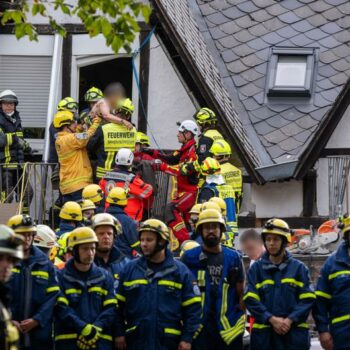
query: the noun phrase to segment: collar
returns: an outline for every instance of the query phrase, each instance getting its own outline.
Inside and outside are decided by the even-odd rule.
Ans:
[[[180,150],[180,152],[183,152],[189,149],[196,144],[196,142],[194,138],[188,141],[184,144],[183,145]]]
[[[166,253],[166,257],[162,264],[162,269],[153,277],[161,277],[173,271],[177,268],[176,267],[174,260],[173,255],[167,248]],[[148,268],[147,259],[143,256],[138,260],[138,264],[145,272],[146,270],[146,274],[150,271]]]
[[[269,254],[266,250],[265,252],[260,259],[261,259],[263,265],[263,269],[266,270],[271,270],[276,269],[281,270],[281,271],[287,267],[292,257],[291,253],[289,253],[286,249],[285,253],[285,257],[281,264],[277,265],[273,264],[270,260],[269,258]]]

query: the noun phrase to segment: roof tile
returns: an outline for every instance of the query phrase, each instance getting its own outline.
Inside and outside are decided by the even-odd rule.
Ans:
[[[347,17],[343,17],[337,20],[336,22],[341,28],[348,29],[350,26],[350,16],[345,16]]]
[[[249,83],[240,89],[240,92],[246,96],[249,97],[251,97],[261,92],[261,89],[257,87],[252,83]]]
[[[333,34],[338,32],[342,30],[341,29],[335,22],[330,22],[320,27],[321,30],[329,34]]]
[[[269,6],[274,4],[276,2],[273,0],[253,0],[254,4],[259,7],[261,8],[265,8]]]
[[[227,34],[232,34],[236,32],[241,30],[241,28],[237,25],[236,25],[234,21],[230,21],[228,22],[223,24],[219,26],[220,30],[221,30]]]
[[[264,135],[264,138],[271,144],[278,144],[284,140],[288,138],[288,136],[283,133],[278,129]]]
[[[350,56],[350,47],[346,45],[343,44],[333,49],[334,54],[341,58],[348,57]]]
[[[263,74],[259,73],[254,69],[253,68],[248,70],[247,70],[241,74],[244,79],[251,82],[256,80],[264,76]]]
[[[251,13],[250,12],[250,16],[256,21],[259,22],[263,22],[268,20],[271,19],[271,15],[265,10],[263,9],[259,9],[261,10]]]
[[[332,21],[336,20],[342,17],[343,15],[342,11],[341,13],[337,8],[332,8],[327,11],[323,13],[323,16],[329,20]]]
[[[294,121],[300,118],[303,114],[294,108],[291,108],[281,113],[281,116],[285,119],[290,121]]]
[[[333,37],[329,36],[319,41],[319,43],[320,45],[331,49],[336,47],[340,45],[342,43],[340,43],[335,39]]]
[[[255,94],[254,96],[253,94],[253,97],[258,104],[263,105],[264,101],[265,101],[265,97],[266,95],[264,90],[260,89],[259,88],[260,92]]]
[[[307,19],[308,22],[312,25],[316,27],[318,27],[327,23],[328,23],[327,19],[321,15],[319,14],[317,14],[308,18]]]
[[[320,56],[320,61],[324,63],[328,64],[332,62],[337,60],[339,57],[334,54],[333,51],[323,51],[322,53],[321,51],[319,58]]]
[[[348,1],[349,0],[325,0],[328,4],[333,5],[340,5]]]
[[[283,118],[281,115],[277,114],[277,115],[270,117],[272,118],[266,119],[266,121],[270,126],[277,128],[280,128],[290,123],[289,122],[289,121]]]
[[[201,11],[204,16],[207,16],[216,12],[216,10],[209,5],[211,4],[206,3],[204,4],[199,5]]]
[[[278,16],[284,13],[288,12],[288,9],[287,9],[283,7],[278,3],[275,3],[275,4],[265,9],[270,15],[274,16]]]
[[[300,7],[294,11],[297,16],[301,18],[307,18],[314,15],[315,13],[315,12],[311,10],[309,6],[305,5],[307,6]]]
[[[285,38],[291,38],[299,34],[300,33],[296,31],[290,26],[285,26],[277,31],[276,34],[277,34]]]
[[[235,60],[237,61],[232,62],[227,65],[228,70],[233,73],[240,73],[248,69],[248,67],[243,64],[240,60]]]
[[[326,106],[328,107],[321,108],[314,111],[310,113],[310,116],[315,119],[319,121],[321,121],[325,115],[326,115],[330,108],[330,106]]]
[[[227,34],[221,30],[220,29],[220,28],[216,26],[216,27],[211,28],[209,29],[210,33],[214,40],[215,39],[220,39],[226,36],[227,36]]]
[[[248,28],[248,30],[252,35],[256,36],[260,36],[265,34],[269,32],[262,24],[258,24],[256,25],[255,25],[250,28]]]
[[[300,127],[304,129],[308,129],[317,124],[318,124],[318,121],[315,120],[308,115],[305,115],[296,121],[296,122]]]
[[[273,128],[266,123],[265,121],[262,121],[254,125],[254,127],[258,134],[263,135],[264,135],[271,132],[275,130],[275,128]]]
[[[251,114],[255,116],[257,118],[261,120],[267,119],[271,117],[276,115],[276,112],[273,111],[269,109],[264,106],[263,106],[251,112]]]
[[[296,22],[300,20],[300,16],[299,18],[294,12],[290,11],[279,16],[279,19],[283,22],[289,24],[295,23]]]
[[[328,36],[328,34],[317,28],[314,29],[309,31],[304,34],[309,38],[317,41],[327,36]]]
[[[260,38],[257,38],[247,43],[250,48],[257,50],[261,50],[269,46],[267,43]]]
[[[263,61],[256,56],[258,55],[252,54],[243,58],[242,57],[242,62],[247,66],[251,67],[255,67],[262,63]]]
[[[265,27],[267,29],[270,31],[276,31],[281,28],[285,26],[286,24],[280,20],[279,19],[278,17],[275,17],[271,19],[262,23]]]
[[[249,82],[244,79],[243,79],[241,75],[234,75],[232,79],[233,79],[234,83],[237,86],[235,87],[239,87],[243,86]],[[228,65],[227,67],[229,68]]]
[[[255,51],[246,44],[241,44],[241,45],[234,47],[233,50],[238,56],[243,57],[247,56]]]
[[[335,74],[337,74],[336,70],[331,67],[333,66],[327,65],[321,65],[318,70],[319,75],[323,76],[324,77],[328,77],[328,78],[334,75]]]
[[[315,28],[306,20],[302,20],[297,22],[293,24],[292,23],[292,27],[296,30],[302,33],[304,33],[313,29]]]
[[[282,150],[287,151],[291,151],[298,147],[302,145],[302,143],[298,141],[291,137],[281,142],[279,145],[280,146]]]
[[[261,37],[264,41],[272,45],[277,45],[275,44],[282,42],[280,41],[284,41],[284,38],[280,36],[274,32],[270,33],[269,33]]]
[[[229,21],[229,18],[221,13],[219,12],[217,12],[208,16],[207,15],[208,22],[209,20],[212,24],[219,25],[225,23]]]
[[[309,3],[309,7],[314,11],[318,13],[322,13],[326,11],[331,8],[332,8],[332,5],[327,4],[325,1],[321,0],[318,0],[314,2],[310,4]]]
[[[336,86],[327,78],[317,82],[317,86],[320,87],[320,90],[324,90],[333,88]]]
[[[238,18],[235,22],[239,27],[244,28],[248,28],[253,26],[258,23],[254,21],[253,21],[249,15],[246,15],[246,16]]]
[[[303,47],[307,46],[309,44],[313,43],[313,40],[308,38],[303,34],[298,34],[300,35],[296,36],[295,37],[290,39],[296,46]]]
[[[329,101],[330,103],[334,103],[339,94],[336,89],[331,89],[329,90],[328,90],[321,92],[322,97]]]
[[[228,35],[223,38],[220,39],[219,42],[224,47],[230,49],[240,44],[240,42],[236,40],[236,38],[232,35]]]
[[[247,13],[251,13],[255,11],[259,10],[258,7],[255,6],[253,2],[249,0],[249,1],[244,2],[236,6],[240,9],[240,10]]]
[[[309,130],[306,130],[294,136],[295,139],[303,144],[305,144],[305,143],[308,139],[310,137],[311,133]]]
[[[330,102],[323,97],[320,93],[316,94],[315,93],[314,100],[314,105],[318,107],[324,107],[331,104],[330,103]]]
[[[289,10],[295,10],[303,6],[303,3],[297,2],[299,1],[291,0],[284,0],[281,4],[283,7],[288,9]]]
[[[344,30],[334,35],[335,39],[342,43],[348,43],[350,40],[350,31],[348,30]]]
[[[341,72],[349,68],[350,68],[350,64],[347,60],[343,59],[339,59],[339,60],[332,63],[331,65],[332,67],[340,72]]]
[[[210,5],[213,9],[218,10],[223,10],[228,8],[231,7],[231,4],[230,4],[225,1],[219,0],[214,0],[210,2]]]
[[[348,1],[347,3],[340,5],[338,8],[343,14],[350,15],[350,4]]]
[[[248,98],[247,100],[243,102],[246,109],[249,111],[255,110],[259,108],[261,106],[252,98]]]
[[[278,145],[273,145],[275,146],[268,147],[266,148],[269,154],[271,155],[272,159],[274,159],[280,156],[285,153],[285,151],[281,149]]]
[[[245,13],[239,10],[237,7],[233,6],[223,11],[223,14],[230,19],[236,19],[245,15]]]
[[[229,50],[226,50],[221,53],[223,60],[227,63],[231,62],[239,58],[238,57],[238,56],[234,54],[234,53],[231,49],[227,49]]]
[[[235,38],[239,41],[243,43],[245,43],[255,38],[254,36],[250,34],[248,30],[242,30],[234,34]]]
[[[279,129],[286,135],[289,136],[293,136],[303,131],[303,129],[298,125],[294,122],[290,123]]]

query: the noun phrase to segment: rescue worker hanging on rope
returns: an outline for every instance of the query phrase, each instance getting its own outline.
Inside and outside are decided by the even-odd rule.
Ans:
[[[248,282],[244,297],[245,303],[255,321],[252,327],[251,340],[251,350],[308,350],[310,346],[310,337],[307,319],[316,298],[310,284],[309,270],[303,263],[295,259],[286,249],[287,245],[291,242],[291,231],[287,223],[280,219],[270,219],[266,223],[262,232],[262,237],[266,250],[262,257],[249,268],[248,275]]]
[[[197,194],[198,176],[198,172],[193,164],[197,163],[196,146],[195,136],[198,134],[198,127],[194,121],[186,120],[179,125],[177,137],[179,142],[182,146],[179,150],[170,155],[162,153],[158,150],[143,150],[156,159],[153,164],[155,170],[164,172],[168,174],[176,177],[177,183],[177,192],[171,202],[166,207],[165,219],[168,225],[173,231],[180,244],[184,241],[189,239],[189,232],[186,225],[189,223],[189,212],[195,203]]]
[[[135,147],[137,132],[135,127],[131,123],[131,119],[134,108],[134,106],[129,98],[119,100],[116,106],[115,105],[117,115],[124,123],[118,124],[111,122],[100,126],[96,133],[89,142],[88,147],[89,153],[94,155],[95,154],[97,158],[96,178],[99,180],[105,176],[106,172],[111,171],[115,165],[115,157],[117,152],[122,148],[126,148],[134,151]]]

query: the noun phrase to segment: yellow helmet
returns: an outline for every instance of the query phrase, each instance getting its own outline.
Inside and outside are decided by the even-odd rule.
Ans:
[[[288,243],[291,243],[291,231],[288,224],[283,220],[275,218],[271,219],[269,219],[265,224],[261,234],[262,234],[263,238],[267,234],[273,234],[285,237]]]
[[[226,230],[226,226],[225,221],[222,215],[218,210],[212,209],[209,209],[202,211],[199,216],[198,221],[196,225],[196,231],[197,229],[200,233],[202,229],[202,225],[206,223],[219,223],[221,228],[221,232],[225,232]]]
[[[209,152],[215,156],[230,156],[232,153],[231,147],[228,142],[224,140],[219,140],[221,141],[215,141],[212,145],[209,151]]]
[[[91,210],[91,209],[95,210],[96,208],[95,204],[90,200],[83,200],[80,204],[82,211],[82,212],[86,210]]]
[[[110,226],[115,230],[115,234],[117,235],[122,234],[122,227],[120,223],[113,215],[106,213],[100,213],[95,215],[92,219],[92,228],[94,231],[97,227],[102,226]]]
[[[148,136],[142,132],[137,132],[136,137],[136,143],[139,143],[148,147],[150,146],[150,140]]]
[[[221,168],[219,163],[216,159],[209,157],[207,157],[203,162],[201,166],[201,174],[205,176],[216,174],[220,173]]]
[[[134,106],[132,102],[129,98],[125,98],[118,101],[116,107],[116,111],[121,113],[126,116],[131,116],[134,111]]]
[[[83,220],[82,214],[82,210],[79,204],[75,202],[71,201],[67,201],[63,206],[60,211],[59,216],[61,219],[71,221],[78,221],[78,222]]]
[[[350,230],[350,216],[348,214],[344,214],[343,216],[338,219],[339,223],[338,226],[341,230],[344,238],[346,233],[348,233]]]
[[[73,113],[78,112],[78,103],[71,97],[67,97],[63,99],[58,103],[57,108],[58,111],[68,111],[66,110],[73,112]]]
[[[90,200],[94,203],[98,203],[99,202],[103,199],[104,195],[103,196],[103,191],[99,185],[95,184],[90,184],[83,189],[82,196],[84,200]]]
[[[63,256],[68,251],[69,247],[69,239],[71,232],[67,232],[63,234],[58,238],[57,242],[59,246],[58,253],[59,256]]]
[[[76,246],[81,244],[92,243],[98,243],[98,241],[97,237],[95,233],[91,228],[85,227],[80,227],[75,229],[70,233],[69,238],[68,245],[70,248],[74,248]]]
[[[60,128],[65,125],[69,125],[73,123],[75,119],[74,114],[73,112],[66,110],[62,110],[64,111],[59,111],[55,114],[53,122],[53,126],[56,128]]]
[[[217,122],[217,118],[215,112],[210,109],[206,107],[202,107],[195,115],[194,118],[199,125],[209,124],[213,124]]]
[[[222,213],[220,206],[217,203],[208,201],[208,202],[203,203],[202,205],[201,212],[205,210],[210,209],[217,210],[221,215]]]
[[[15,232],[9,227],[5,225],[0,225],[0,254],[5,254],[11,256],[16,259],[23,259],[23,246],[22,246],[24,242],[23,236],[15,234]]]
[[[35,224],[33,220],[29,215],[25,214],[20,214],[18,215],[13,216],[8,220],[7,224],[15,233],[19,233],[30,232],[36,233],[37,229]]]
[[[103,94],[103,92],[99,89],[95,87],[93,87],[86,91],[86,92],[84,96],[84,100],[87,102],[96,102],[100,100],[104,97]]]
[[[225,200],[219,197],[213,197],[209,199],[209,202],[213,202],[218,204],[221,210],[222,215],[225,216],[226,216],[227,212],[227,206]]]
[[[140,224],[139,234],[141,235],[142,232],[147,231],[151,231],[156,233],[160,235],[160,237],[167,241],[170,241],[170,236],[168,227],[161,221],[157,219],[149,219]]]
[[[186,240],[181,244],[180,253],[180,257],[187,251],[195,248],[201,245],[196,241],[192,240]]]
[[[124,188],[118,187],[113,187],[108,194],[106,201],[108,203],[116,205],[125,206],[126,206],[128,201],[127,196],[127,192]]]
[[[194,205],[189,212],[189,214],[198,214],[199,216],[200,211],[201,213],[202,203],[198,203]]]

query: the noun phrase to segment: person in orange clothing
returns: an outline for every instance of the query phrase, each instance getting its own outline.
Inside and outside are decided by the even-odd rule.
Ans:
[[[153,190],[152,186],[144,182],[141,178],[130,171],[130,168],[133,163],[134,155],[132,151],[123,147],[118,152],[115,159],[116,167],[111,171],[106,173],[104,177],[100,180],[99,185],[105,193],[107,195],[112,188],[117,187],[122,187],[128,191],[128,202],[124,212],[133,219],[138,222],[142,220],[144,208],[144,200],[148,198],[152,195]]]
[[[101,121],[101,118],[95,118],[92,125],[90,127],[86,132],[77,132],[77,123],[72,112],[68,111],[58,111],[54,118],[54,127],[59,129],[56,140],[55,145],[57,151],[59,164],[60,164],[60,190],[63,196],[63,203],[70,201],[76,201],[81,200],[83,188],[93,182],[93,178],[92,169],[86,147],[87,143],[98,127]]]
[[[196,123],[191,120],[185,120],[179,126],[177,137],[182,146],[180,150],[170,155],[163,154],[156,150],[143,150],[158,160],[154,160],[154,169],[164,172],[171,175],[176,176],[178,192],[173,200],[167,206],[165,216],[166,223],[173,231],[180,244],[189,239],[189,231],[186,225],[189,225],[190,214],[188,213],[195,203],[198,186],[198,175],[195,164],[197,163],[196,146],[195,136],[198,134],[198,127]]]

